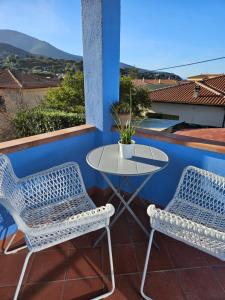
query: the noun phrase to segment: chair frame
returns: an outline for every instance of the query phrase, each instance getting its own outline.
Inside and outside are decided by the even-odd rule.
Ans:
[[[93,298],[90,300],[98,300],[106,298],[113,294],[113,293],[115,289],[115,282],[114,271],[113,260],[112,251],[111,236],[110,231],[108,225],[106,228],[107,235],[108,249],[109,253],[110,271],[111,278],[112,284],[111,290],[103,294]],[[22,269],[21,273],[17,286],[14,296],[13,300],[17,300],[21,287],[22,283],[26,270],[31,255],[35,252],[29,251],[26,256]],[[10,253],[15,253],[23,249],[25,247],[19,247],[16,252],[12,252]]]
[[[17,231],[15,234],[14,233],[6,246],[4,250],[4,254],[7,255],[14,254],[22,250],[27,248],[27,245],[22,245],[24,246],[17,247],[11,250],[9,250],[9,249],[13,242],[17,234]]]
[[[28,252],[25,259],[15,293],[13,300],[17,300],[29,260],[32,254],[88,233],[102,228],[106,228],[109,256],[110,270],[112,285],[109,291],[92,299],[95,300],[102,299],[111,295],[115,289],[115,283],[113,262],[111,238],[109,227],[109,221],[115,210],[111,203],[97,208],[87,193],[78,164],[74,162],[69,162],[20,179],[15,175],[9,159],[4,155],[0,155],[0,203],[9,211],[18,227],[24,234],[26,244],[10,250],[10,248],[17,234],[13,234],[6,246],[4,254],[9,255],[14,254],[28,247]],[[70,209],[66,210],[67,206]]]
[[[197,168],[198,167],[189,166],[184,169],[173,199],[169,203],[164,210],[158,209],[154,205],[150,205],[147,210],[150,220],[152,230],[150,235],[141,282],[140,291],[142,297],[147,300],[153,300],[145,294],[144,289],[151,251],[154,234],[156,230],[171,237],[187,244],[211,255],[225,262],[225,178],[208,171]]]

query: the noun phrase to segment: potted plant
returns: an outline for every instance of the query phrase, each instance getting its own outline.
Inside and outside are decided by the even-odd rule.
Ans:
[[[130,120],[128,121],[127,121],[125,125],[119,125],[119,127],[117,123],[118,131],[119,129],[120,138],[118,142],[119,146],[119,150],[120,156],[121,158],[125,158],[127,159],[132,157],[134,153],[134,148],[135,142],[132,138],[135,133],[135,127],[132,125]]]
[[[120,120],[121,125],[124,125],[128,122],[126,121],[131,121],[131,108],[129,103],[123,101],[119,101],[121,102],[114,103],[112,109],[112,111],[113,115],[116,111],[117,116]]]
[[[134,153],[134,148],[135,142],[132,138],[135,133],[135,129],[137,125],[132,122],[131,121],[131,117],[130,120],[126,121],[125,125],[123,124],[122,123],[119,115],[117,110],[113,105],[112,107],[112,115],[115,122],[120,135],[120,138],[118,142],[119,146],[119,151],[121,159],[122,158],[127,158],[127,159],[132,157]],[[131,108],[130,110],[130,117],[131,115]]]
[[[135,142],[132,138],[135,133],[135,129],[143,120],[136,121],[132,121],[132,99],[131,88],[130,90],[130,99],[129,103],[126,102],[122,102],[116,103],[112,105],[111,110],[112,115],[115,122],[120,135],[120,138],[118,142],[119,146],[119,151],[121,159],[122,158],[130,158],[133,156],[134,152],[134,148]],[[128,119],[125,122],[125,119],[120,117],[125,114],[126,114]]]

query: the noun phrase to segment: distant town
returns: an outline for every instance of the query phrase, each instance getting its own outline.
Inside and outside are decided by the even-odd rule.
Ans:
[[[83,64],[82,57],[64,52],[47,43],[19,32],[8,30],[0,30],[0,142],[12,139],[64,128],[85,123],[84,91],[83,82]],[[183,135],[188,135],[208,139],[216,139],[225,143],[225,135],[224,131],[225,125],[225,74],[199,74],[191,76],[184,80],[176,74],[167,72],[155,72],[121,63],[120,69],[121,77],[121,90],[125,90],[125,94],[120,93],[122,101],[129,101],[130,90],[133,90],[134,105],[133,112],[136,116],[145,118],[142,127],[150,130],[165,131]]]

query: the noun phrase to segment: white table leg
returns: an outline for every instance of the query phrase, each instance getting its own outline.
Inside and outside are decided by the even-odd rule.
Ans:
[[[120,199],[124,206],[118,213],[112,221],[109,226],[111,228],[113,225],[124,211],[127,209],[133,217],[138,224],[146,234],[148,237],[149,235],[149,233],[135,214],[129,206],[134,199],[141,190],[149,180],[151,178],[152,174],[149,174],[141,184],[132,195],[127,202],[126,202],[122,196],[114,186],[111,181],[105,173],[101,172],[102,175],[105,180],[112,189],[114,193]],[[96,247],[100,240],[104,237],[105,233],[104,231],[97,240],[94,245],[94,247]]]

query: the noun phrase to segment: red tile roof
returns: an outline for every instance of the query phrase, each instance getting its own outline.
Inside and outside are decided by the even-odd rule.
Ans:
[[[174,85],[179,84],[180,81],[172,79],[144,79],[144,83],[145,82],[149,84],[160,84],[158,83],[169,85]]]
[[[141,79],[133,79],[132,82],[133,83],[135,87],[146,87],[144,86],[148,87],[149,85],[150,84],[146,82]]]
[[[220,106],[225,106],[225,75],[216,77],[198,82],[200,83],[194,82],[190,82],[183,84],[171,87],[169,87],[153,91],[149,93],[149,97],[152,102],[174,103],[187,104],[205,105]],[[199,88],[199,84],[201,84],[199,96],[194,97],[194,92],[197,85]]]
[[[201,138],[202,139],[212,140],[216,141],[225,142],[225,128],[203,128],[201,129],[188,129],[180,130],[176,132],[173,132],[176,134],[185,136]]]
[[[215,74],[205,73],[207,74],[200,74],[192,76],[190,76],[189,75],[188,80],[201,79],[199,80],[212,78],[216,77],[224,75],[225,74],[217,74],[213,73]]]
[[[135,86],[138,87],[140,86],[141,87],[152,85],[160,85],[161,83],[162,87],[164,85],[168,85],[166,86],[181,84],[179,83],[183,81],[181,81],[166,79],[143,79],[145,80],[141,79],[133,79],[132,81]]]
[[[31,74],[15,73],[8,70],[2,70],[4,71],[0,71],[0,88],[12,89],[25,88],[23,89],[37,88],[56,87],[60,84],[59,83],[58,79],[51,78],[47,78],[37,75]]]

